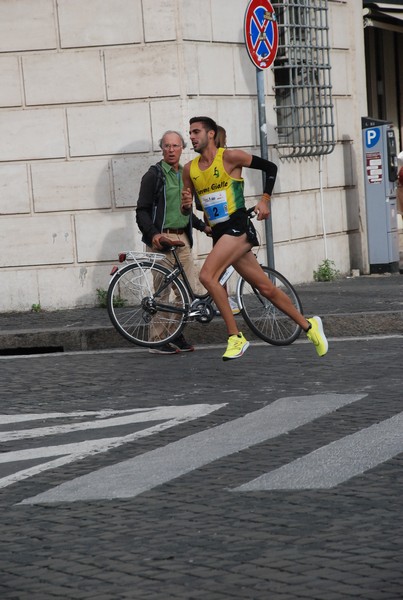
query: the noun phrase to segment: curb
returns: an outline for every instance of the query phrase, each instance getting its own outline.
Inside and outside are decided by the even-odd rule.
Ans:
[[[0,335],[0,354],[21,354],[63,351],[69,352],[75,351],[135,348],[133,344],[124,339],[112,326],[82,326],[77,328],[59,329],[9,331]],[[330,314],[322,316],[325,332],[328,337],[346,337],[403,334],[403,311],[397,311],[383,312],[373,312]],[[227,336],[224,322],[219,318],[208,324],[190,323],[186,328],[186,337],[195,344],[225,343]],[[248,339],[259,339],[249,329],[240,316],[239,319],[240,329],[244,332]]]

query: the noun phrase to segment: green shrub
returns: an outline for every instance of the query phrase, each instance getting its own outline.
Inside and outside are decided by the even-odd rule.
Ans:
[[[340,271],[336,269],[334,261],[327,259],[325,259],[318,267],[316,271],[313,271],[313,276],[315,281],[327,282],[332,281],[336,279],[340,276]]]

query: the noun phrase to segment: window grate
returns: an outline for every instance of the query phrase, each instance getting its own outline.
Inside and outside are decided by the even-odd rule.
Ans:
[[[278,150],[280,156],[284,158],[293,158],[317,156],[330,153],[334,148],[334,128],[330,61],[329,57],[330,51],[328,39],[328,9],[327,0],[283,0],[272,3],[278,23],[279,35],[278,51],[273,67],[275,83],[274,87],[276,103],[278,143],[274,145]]]

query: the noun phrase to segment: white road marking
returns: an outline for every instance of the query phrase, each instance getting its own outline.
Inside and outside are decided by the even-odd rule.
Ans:
[[[234,420],[187,437],[158,449],[80,477],[33,497],[24,500],[23,504],[49,503],[53,502],[134,497],[157,486],[181,476],[216,460],[283,434],[346,405],[364,398],[366,394],[349,395],[327,394],[298,397],[282,398],[261,409]]]
[[[271,490],[326,489],[331,488],[378,465],[403,452],[403,413],[399,413],[391,418],[338,440],[284,466],[271,472],[265,474],[247,483],[231,490],[241,492]]]
[[[26,432],[32,432],[32,437],[62,434],[80,429],[93,429],[97,427],[106,428],[110,426],[127,425],[141,422],[156,421],[164,421],[151,427],[123,436],[92,440],[86,440],[78,443],[44,447],[37,449],[30,448],[12,452],[6,452],[1,454],[0,464],[10,463],[22,460],[29,460],[45,458],[52,456],[63,456],[16,472],[0,479],[0,488],[2,488],[52,468],[77,461],[95,453],[104,452],[121,445],[153,434],[175,426],[190,420],[199,418],[219,409],[226,404],[198,404],[183,406],[159,407],[141,410],[137,409],[126,411],[126,417],[106,418],[101,421],[89,421],[68,426],[63,426],[33,429],[33,430],[9,432],[9,439],[19,439],[27,437]],[[66,413],[63,417],[76,416],[81,413]],[[47,414],[42,414],[42,419],[47,419]],[[110,411],[111,416],[115,413],[121,411]],[[93,415],[99,416],[100,412],[94,412]],[[56,413],[49,413],[52,419]],[[24,434],[19,437],[10,434],[20,434]]]
[[[175,418],[177,423],[199,416],[193,417],[195,404],[190,406],[182,406],[160,407],[156,408],[130,411],[126,411],[125,415],[113,418],[106,416],[100,420],[66,424],[33,429],[12,431],[0,433],[0,442],[62,434],[79,431],[100,429],[125,425],[129,423],[135,423],[164,420]]]
[[[78,411],[67,413],[62,413],[58,412],[52,413],[31,413],[14,415],[0,414],[0,426],[9,424],[39,420],[63,418],[63,419],[70,418],[79,418],[87,416],[102,418],[117,414],[126,414],[136,412],[143,412],[147,410],[154,410],[152,409],[144,409],[115,410],[107,409],[99,411]]]

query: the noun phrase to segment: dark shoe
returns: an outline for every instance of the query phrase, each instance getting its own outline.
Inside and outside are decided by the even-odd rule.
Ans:
[[[174,354],[179,353],[179,350],[170,344],[168,343],[169,344],[165,344],[158,347],[152,348],[149,349],[149,353],[156,354],[170,355]]]
[[[194,346],[188,343],[182,334],[170,343],[177,348],[179,352],[190,352],[194,351]]]

